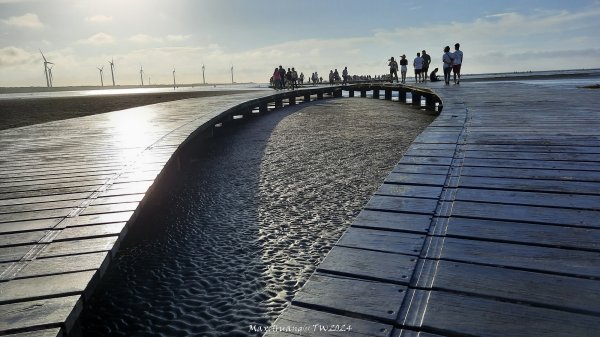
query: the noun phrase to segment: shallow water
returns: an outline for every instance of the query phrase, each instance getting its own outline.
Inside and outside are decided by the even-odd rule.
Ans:
[[[345,98],[310,103],[284,109],[225,129],[196,152],[174,183],[155,196],[161,206],[144,210],[91,301],[87,304],[82,317],[85,336],[258,336],[249,330],[250,325],[269,325],[286,306],[400,158],[402,153],[434,116],[396,102],[354,98]]]

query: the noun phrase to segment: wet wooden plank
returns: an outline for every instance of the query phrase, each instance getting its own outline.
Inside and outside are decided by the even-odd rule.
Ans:
[[[565,194],[559,193],[532,192],[522,191],[493,190],[485,189],[479,189],[461,188],[456,191],[455,200],[466,201],[496,203],[519,204],[526,205],[565,208],[574,208],[596,210],[600,210],[600,196],[596,195]]]
[[[403,164],[399,164],[394,167],[393,172],[400,173],[426,174],[447,175],[449,170],[450,166],[436,165],[421,165]]]
[[[416,263],[416,258],[412,256],[350,248],[335,246],[318,267],[317,271],[345,276],[399,284],[408,284],[411,275]]]
[[[453,158],[455,153],[455,148],[445,149],[433,149],[415,148],[411,148],[404,154],[411,156],[437,157],[446,157]],[[448,144],[451,145],[453,144]]]
[[[416,138],[414,142],[419,143],[444,143],[455,144],[458,140],[459,132],[424,132]]]
[[[320,274],[313,275],[302,289],[295,296],[292,304],[315,309],[319,309],[355,317],[363,317],[393,324],[398,314],[400,306],[408,289],[403,286],[372,281],[355,279],[337,276]]]
[[[82,216],[89,215],[110,213],[131,211],[135,211],[140,203],[137,202],[123,202],[119,203],[102,205],[92,205],[85,208],[80,215]]]
[[[14,213],[0,214],[0,224],[8,222],[13,222],[33,220],[42,220],[54,218],[62,218],[67,216],[71,211],[71,209],[55,209],[51,210],[33,211]]]
[[[375,194],[388,196],[409,197],[426,198],[437,199],[440,197],[442,190],[442,186],[431,186],[409,185],[404,185],[383,183],[378,189]]]
[[[360,228],[351,227],[347,229],[339,240],[336,245],[347,247],[373,250],[394,253],[413,255],[420,253],[426,236],[417,234]]]
[[[47,298],[62,297],[80,294],[86,289],[96,272],[94,271],[85,271],[73,273],[13,280],[0,283],[0,304],[29,301]]]
[[[54,240],[55,241],[61,241],[79,239],[83,239],[100,237],[109,236],[117,236],[121,234],[123,235],[126,233],[122,233],[126,223],[121,222],[119,223],[114,223],[98,225],[94,225],[77,227],[72,227],[66,228],[60,232]]]
[[[596,315],[600,312],[600,288],[597,281],[593,280],[509,269],[446,261],[438,261],[436,276],[433,280],[432,288],[436,290],[445,290],[526,303],[557,309]]]
[[[584,277],[600,277],[600,254],[593,252],[515,244],[484,241],[468,240],[453,238],[445,238],[441,259],[455,261],[476,263],[488,265],[518,268],[525,270],[544,272]]]
[[[452,158],[442,157],[425,157],[407,156],[403,156],[398,164],[424,165],[449,166],[452,162]]]
[[[520,222],[499,221],[475,219],[453,217],[448,220],[447,236],[485,240],[508,242],[536,245],[544,245],[562,248],[567,248],[596,251],[600,251],[600,229],[583,228],[560,226],[554,226]]]
[[[564,170],[556,169],[554,170],[529,168],[531,169],[505,168],[483,167],[473,167],[467,166],[461,168],[461,176],[468,176],[484,177],[507,178],[534,179],[549,180],[572,181],[581,181],[600,182],[600,171],[571,170]]]
[[[466,145],[466,150],[493,151],[528,152],[555,153],[563,153],[600,154],[600,147],[596,146],[575,146],[553,145],[538,145],[516,144],[506,144],[502,145],[492,144],[470,144]]]
[[[6,234],[0,234],[0,247],[3,247],[19,245],[35,244],[46,235],[49,231],[35,231],[31,232],[25,232]]]
[[[386,177],[385,181],[386,183],[407,184],[427,185],[440,186],[444,186],[447,176],[445,175],[421,174],[399,173],[392,172]]]
[[[107,257],[108,253],[106,251],[102,252],[56,257],[40,259],[29,261],[14,275],[14,278],[23,278],[68,273],[92,270],[102,270],[107,261]]]
[[[474,158],[491,159],[518,159],[540,161],[549,160],[558,161],[581,162],[599,162],[600,160],[599,156],[595,154],[568,153],[524,152],[493,151],[481,151],[467,150],[464,157]]]
[[[80,199],[76,200],[57,201],[41,203],[9,205],[5,206],[0,206],[0,214],[23,212],[39,211],[61,209],[71,209],[80,205],[85,199]]]
[[[91,204],[92,205],[100,205],[120,203],[137,202],[138,202],[142,201],[145,195],[146,194],[139,193],[141,194],[135,194],[125,195],[110,197],[100,197],[94,200]]]
[[[82,240],[71,241],[55,242],[49,244],[47,248],[40,253],[39,258],[55,257],[57,256],[74,255],[88,253],[109,251],[113,250],[118,239],[115,235],[109,237],[97,238]]]
[[[24,257],[33,247],[35,245],[25,245],[21,246],[0,247],[0,263],[5,262],[9,262],[18,261]]]
[[[440,332],[457,335],[462,335],[500,337],[510,336],[519,337],[542,336],[570,337],[575,336],[595,336],[600,329],[600,321],[596,316],[592,316],[524,305],[503,302],[480,298],[437,291],[432,291],[429,300],[429,304],[425,313],[422,325],[424,329],[433,329]]]
[[[464,158],[463,166],[496,167],[514,168],[521,169],[525,168],[548,169],[571,170],[577,170],[600,171],[600,165],[593,163],[570,162],[564,161],[543,161],[512,159],[492,159],[470,158]]]
[[[413,232],[420,233],[427,233],[432,219],[432,215],[426,215],[402,213],[381,212],[377,211],[363,210],[355,219],[352,225],[354,227],[361,227],[388,230]]]
[[[394,197],[375,195],[366,205],[364,209],[385,211],[404,212],[413,213],[430,214],[434,213],[438,203],[438,201],[434,199],[405,198],[403,197]]]
[[[133,211],[129,211],[125,212],[120,212],[101,214],[85,215],[81,215],[76,217],[70,218],[65,219],[61,224],[62,226],[69,227],[85,226],[112,223],[122,222],[126,222],[130,219],[133,214]]]
[[[23,221],[4,223],[0,225],[0,233],[14,233],[18,232],[39,230],[52,229],[63,219],[57,218],[53,219],[33,220],[27,221]]]
[[[577,194],[583,194],[600,195],[600,182],[559,181],[547,180],[525,179],[498,178],[490,177],[482,177],[462,176],[459,183],[459,187],[496,189],[519,190],[528,191],[551,192],[555,192]]]
[[[64,297],[0,305],[0,315],[3,319],[0,320],[0,332],[5,333],[17,332],[23,329],[31,329],[59,327],[65,323],[67,333],[72,328],[75,320],[81,310],[81,306],[80,296],[70,296]]]
[[[66,200],[82,200],[86,199],[93,194],[89,192],[85,192],[83,193],[74,193],[57,195],[47,196],[34,197],[24,198],[16,198],[0,199],[0,206],[4,207],[14,205],[21,205],[39,203],[54,202],[58,202]]]
[[[360,337],[364,336],[381,337],[391,336],[393,325],[381,323],[371,321],[304,308],[292,305],[285,310],[271,326],[264,337],[285,337],[298,336],[315,337],[319,336],[328,337]],[[337,327],[339,331],[333,331]]]
[[[598,221],[598,212],[591,210],[583,210],[535,206],[513,205],[482,203],[459,201],[455,201],[453,205],[452,216],[459,217],[468,217],[495,220],[502,220],[522,222],[544,223],[550,224],[600,228],[600,224]]]

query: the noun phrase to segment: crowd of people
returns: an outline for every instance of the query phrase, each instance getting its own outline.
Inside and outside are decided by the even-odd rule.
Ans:
[[[454,72],[454,84],[460,84],[460,72],[463,59],[463,53],[460,49],[460,44],[456,42],[454,52],[450,53],[450,47],[446,45],[442,58],[445,84],[450,84],[450,75]],[[438,67],[429,74],[429,68],[431,64],[431,56],[427,54],[426,50],[422,50],[422,52],[418,52],[413,61],[415,83],[425,82],[429,76],[431,82],[439,81],[438,73]],[[408,69],[408,61],[405,54],[400,57],[400,65],[392,56],[388,61],[388,65],[390,69],[389,80],[391,82],[406,83],[406,76]],[[398,69],[400,69],[401,76],[400,81],[398,78]]]
[[[396,82],[405,84],[408,70],[408,60],[405,54],[400,56],[399,63],[392,57],[388,60],[389,74],[375,76],[367,75],[350,75],[347,67],[344,67],[341,76],[337,69],[330,70],[328,80],[329,85],[342,84],[346,84],[350,82],[367,81],[373,80],[378,81],[388,81],[392,83]],[[452,72],[454,75],[454,83],[459,85],[461,74],[461,67],[463,60],[463,53],[460,49],[460,43],[454,45],[454,52],[450,52],[450,47],[446,45],[442,57],[444,80],[446,85],[450,84]],[[287,68],[287,72],[281,65],[275,69],[270,79],[271,86],[277,90],[286,89],[293,90],[304,84],[305,77],[303,73],[298,74],[294,67]],[[432,82],[440,81],[438,74],[439,68],[436,68],[429,74],[429,68],[432,62],[431,57],[424,49],[417,53],[413,61],[415,83],[419,83],[426,82],[428,78]],[[323,78],[315,71],[307,79],[309,84],[323,84]],[[398,76],[398,69],[400,72],[400,80]]]

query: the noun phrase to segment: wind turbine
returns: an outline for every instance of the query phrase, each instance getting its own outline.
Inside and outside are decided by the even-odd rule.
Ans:
[[[48,72],[50,87],[53,87],[53,78],[52,71],[53,65],[52,67],[48,67]]]
[[[142,87],[144,85],[143,76],[143,69],[141,65],[140,69],[140,73],[141,83]]]
[[[99,68],[96,68],[99,70],[101,81],[101,85],[103,88],[103,66]]]
[[[109,62],[111,69],[112,82],[113,86],[115,86],[114,71],[114,59],[113,59],[110,61]]]
[[[47,60],[44,55],[41,49],[39,50],[44,60],[44,68],[47,85],[47,87],[52,87],[51,80],[49,73],[48,64],[52,64],[53,66],[53,63],[48,61]]]
[[[233,70],[233,68],[234,70],[233,65],[231,65],[231,80],[232,84],[234,83]]]
[[[175,91],[176,89],[176,79],[175,74],[176,72],[174,67],[173,69],[173,87]]]
[[[206,84],[205,79],[205,66],[203,63],[202,67],[203,79],[203,84]]]

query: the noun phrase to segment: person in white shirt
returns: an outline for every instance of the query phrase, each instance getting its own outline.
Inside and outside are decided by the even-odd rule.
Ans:
[[[423,59],[420,55],[420,53],[417,53],[417,57],[414,59],[413,63],[415,74],[415,80],[417,84],[421,79],[421,75],[423,64]]]
[[[460,45],[461,44],[457,43],[455,45],[455,51],[452,56],[453,60],[452,67],[454,75],[454,80],[455,84],[459,84],[460,82],[460,75],[461,67],[463,59],[463,53],[460,49],[459,51]]]
[[[443,67],[445,83],[447,85],[451,84],[450,83],[450,75],[452,71],[452,57],[450,52],[450,48],[451,47],[447,46],[444,49],[444,53],[442,58],[443,62]]]

